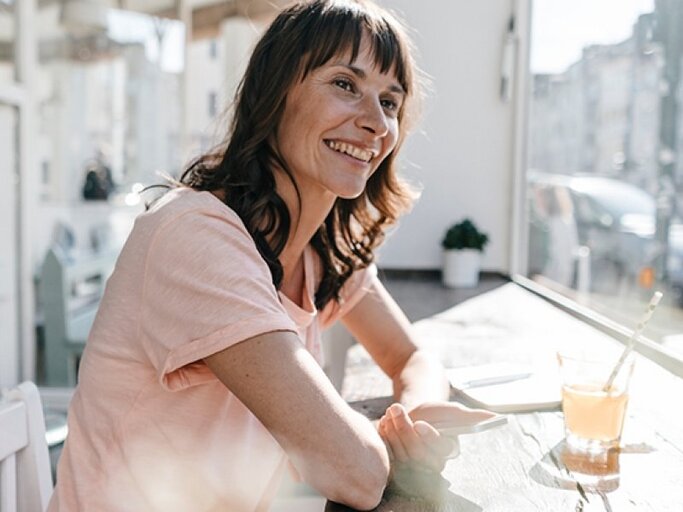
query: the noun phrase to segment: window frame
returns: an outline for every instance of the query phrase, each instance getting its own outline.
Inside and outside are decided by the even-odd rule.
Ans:
[[[8,347],[0,347],[1,353],[15,360],[9,364],[10,372],[6,379],[11,383],[26,380],[35,380],[36,350],[33,273],[31,262],[31,213],[34,199],[33,194],[37,165],[29,146],[30,137],[35,123],[35,111],[33,97],[31,93],[34,89],[37,60],[37,46],[35,28],[37,16],[37,7],[36,0],[23,0],[14,4],[15,28],[15,82],[0,83],[0,104],[17,109],[18,123],[15,143],[17,147],[17,163],[19,180],[15,191],[16,197],[16,208],[15,251],[17,290],[15,299],[17,303],[17,340]]]

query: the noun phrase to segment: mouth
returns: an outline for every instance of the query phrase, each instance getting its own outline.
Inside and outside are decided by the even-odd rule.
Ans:
[[[368,164],[376,155],[376,152],[360,148],[349,143],[326,139],[323,141],[328,147],[334,151],[345,154],[355,159]]]

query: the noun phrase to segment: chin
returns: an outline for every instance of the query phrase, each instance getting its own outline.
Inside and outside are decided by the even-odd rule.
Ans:
[[[342,199],[354,199],[360,196],[365,190],[365,186],[359,188],[358,187],[352,188],[349,187],[344,190],[340,190],[336,191],[335,195]]]
[[[363,178],[364,179],[354,179],[335,184],[328,189],[336,196],[343,199],[354,199],[360,196],[365,190],[367,183],[367,179]]]

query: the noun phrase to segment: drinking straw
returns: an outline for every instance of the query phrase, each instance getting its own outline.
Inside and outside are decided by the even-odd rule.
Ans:
[[[620,357],[612,371],[603,389],[604,392],[608,392],[627,357],[635,346],[635,342],[642,332],[650,319],[656,307],[659,303],[663,295],[661,291],[656,291],[651,299],[645,312],[639,323],[629,339]]]

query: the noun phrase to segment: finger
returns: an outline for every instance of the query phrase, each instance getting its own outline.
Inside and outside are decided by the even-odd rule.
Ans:
[[[403,407],[399,404],[394,404],[387,409],[390,416],[395,430],[409,458],[415,461],[423,462],[427,456],[427,450],[425,445],[415,430],[412,421]]]
[[[431,452],[438,457],[443,458],[452,452],[453,445],[452,440],[447,437],[442,435],[431,425],[423,421],[419,420],[414,423],[414,428],[429,450]]]
[[[387,439],[386,426],[386,414],[380,418],[378,425],[378,431],[384,442],[391,462],[395,459],[393,451],[390,444]]]
[[[409,458],[400,438],[393,425],[392,419],[385,415],[383,418],[383,436],[393,454],[395,459],[401,462],[407,462]]]
[[[444,468],[449,455],[452,451],[453,445],[450,440],[439,434],[432,426],[425,422],[419,421],[414,423],[414,428],[422,440],[426,447],[426,453],[424,459],[420,462],[433,471],[440,473]]]

